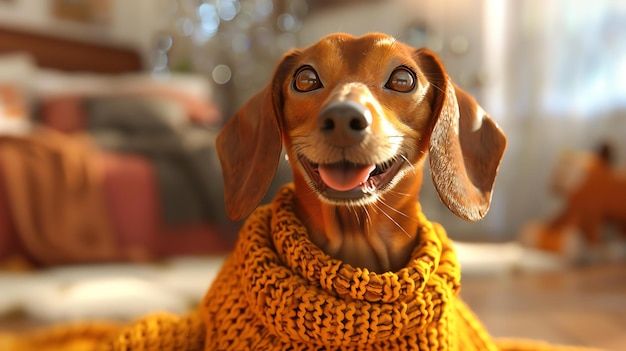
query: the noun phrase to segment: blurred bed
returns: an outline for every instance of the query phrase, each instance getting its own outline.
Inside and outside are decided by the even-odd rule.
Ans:
[[[236,227],[224,218],[222,201],[221,176],[212,141],[221,123],[221,115],[211,102],[211,86],[203,76],[175,74],[155,79],[146,68],[141,53],[132,48],[52,37],[44,33],[30,32],[0,27],[0,263],[19,258],[33,264],[46,266],[74,263],[151,260],[174,256],[224,253],[231,249]]]

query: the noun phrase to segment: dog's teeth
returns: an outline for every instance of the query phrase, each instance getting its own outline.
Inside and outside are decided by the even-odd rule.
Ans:
[[[370,178],[369,180],[361,184],[361,190],[365,193],[371,193],[375,191],[376,189],[376,187],[374,183]]]

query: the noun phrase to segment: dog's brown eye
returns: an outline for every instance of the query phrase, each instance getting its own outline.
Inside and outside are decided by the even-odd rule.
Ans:
[[[314,90],[322,87],[321,82],[317,74],[313,68],[307,66],[302,68],[297,72],[295,76],[293,85],[295,90],[299,92],[306,92]]]
[[[387,88],[395,91],[402,92],[408,92],[412,91],[415,86],[415,77],[413,72],[404,67],[399,67],[394,70],[391,75],[385,86]]]

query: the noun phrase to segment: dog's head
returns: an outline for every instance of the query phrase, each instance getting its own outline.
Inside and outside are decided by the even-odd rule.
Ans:
[[[506,137],[473,98],[453,84],[437,57],[426,49],[415,49],[383,34],[371,34],[357,38],[343,34],[334,34],[305,49],[293,51],[284,56],[276,69],[271,83],[247,102],[226,125],[216,141],[223,170],[227,211],[231,218],[240,219],[246,216],[258,205],[268,188],[275,173],[284,142],[297,182],[307,183],[323,201],[334,204],[366,204],[403,185],[414,183],[415,172],[421,172],[424,159],[429,151],[432,178],[440,197],[450,210],[462,218],[473,221],[483,218],[489,208],[494,181],[506,144]]]

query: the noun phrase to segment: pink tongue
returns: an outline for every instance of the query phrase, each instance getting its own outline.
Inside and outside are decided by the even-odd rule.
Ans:
[[[339,163],[340,164],[319,165],[319,174],[326,185],[335,190],[340,191],[345,191],[352,190],[368,180],[370,173],[375,169],[375,165],[358,165]]]

